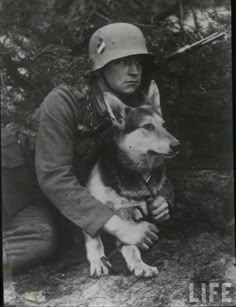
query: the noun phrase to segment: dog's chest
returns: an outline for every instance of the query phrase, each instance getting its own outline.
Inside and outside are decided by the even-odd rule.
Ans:
[[[105,186],[101,178],[101,176],[99,170],[98,163],[94,168],[90,176],[89,180],[87,184],[87,188],[88,188],[90,193],[97,199],[108,206],[115,211],[115,212],[123,217],[130,218],[131,214],[132,216],[132,211],[134,207],[142,207],[146,205],[146,201],[142,200],[138,201],[133,199],[129,199],[125,197],[121,196],[113,189],[107,186]]]

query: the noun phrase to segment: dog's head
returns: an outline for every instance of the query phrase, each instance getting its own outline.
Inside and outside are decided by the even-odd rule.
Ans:
[[[117,145],[122,153],[125,154],[130,163],[130,167],[138,169],[144,169],[148,170],[156,167],[163,163],[164,159],[172,158],[179,152],[180,146],[180,142],[166,130],[165,123],[162,117],[160,102],[160,97],[158,88],[155,82],[151,81],[143,106],[132,108],[127,106],[123,103],[115,96],[109,93],[105,92],[104,97],[108,112],[118,135]]]

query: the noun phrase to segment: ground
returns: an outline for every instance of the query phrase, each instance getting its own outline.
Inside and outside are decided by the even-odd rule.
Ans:
[[[5,284],[5,306],[29,307],[34,306],[52,307],[129,306],[143,307],[160,306],[166,307],[171,306],[204,306],[204,302],[201,298],[200,288],[203,282],[207,288],[205,306],[236,306],[236,271],[234,253],[232,207],[233,203],[232,176],[232,171],[220,171],[198,170],[186,172],[175,172],[176,194],[176,210],[173,219],[166,225],[162,227],[158,243],[143,255],[144,260],[151,265],[156,265],[160,272],[157,277],[149,279],[139,279],[131,275],[127,270],[124,262],[120,255],[116,254],[111,260],[115,271],[111,275],[95,279],[88,276],[89,268],[84,252],[79,246],[75,244],[65,251],[53,262],[28,270],[25,274],[14,277],[12,284]],[[222,302],[220,287],[226,282],[231,284],[227,297],[231,299],[231,303]],[[214,302],[209,302],[209,282],[218,282],[217,293],[214,298]],[[191,303],[190,290],[191,284],[194,288],[193,298],[200,300],[196,303]]]

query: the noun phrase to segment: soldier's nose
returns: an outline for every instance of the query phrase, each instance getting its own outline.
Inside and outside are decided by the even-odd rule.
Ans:
[[[132,75],[137,75],[139,72],[139,70],[136,64],[137,63],[130,63],[129,68],[129,74]]]

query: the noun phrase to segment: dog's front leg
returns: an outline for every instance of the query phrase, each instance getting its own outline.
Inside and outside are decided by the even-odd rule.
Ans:
[[[90,264],[90,276],[93,276],[98,277],[102,275],[107,275],[109,272],[108,268],[104,266],[100,258],[105,256],[104,251],[104,247],[101,239],[99,235],[93,238],[90,235],[83,231],[85,238],[85,239],[87,258]]]
[[[136,246],[132,245],[123,245],[120,249],[120,251],[124,258],[127,264],[129,270],[134,273],[135,276],[140,277],[150,277],[157,276],[158,274],[158,269],[155,267],[150,266],[144,263],[141,257],[140,251],[139,250]]]

